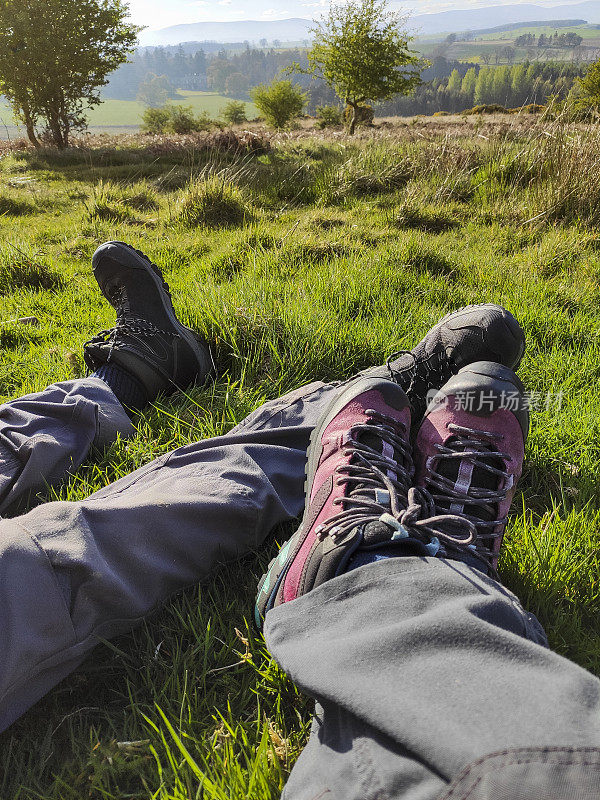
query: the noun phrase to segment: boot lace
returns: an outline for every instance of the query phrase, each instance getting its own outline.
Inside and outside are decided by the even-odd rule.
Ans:
[[[338,485],[348,487],[345,496],[334,499],[334,505],[343,505],[343,509],[316,528],[315,532],[320,541],[329,536],[335,541],[342,538],[354,528],[373,522],[383,522],[392,532],[388,541],[397,541],[411,537],[421,541],[432,555],[436,555],[443,547],[460,548],[471,545],[477,537],[476,524],[462,516],[450,513],[426,515],[431,511],[435,512],[433,500],[427,491],[410,486],[415,472],[405,427],[393,418],[369,408],[366,412],[369,422],[353,426],[346,438],[343,454],[351,457],[351,462],[336,469]],[[381,452],[364,441],[351,438],[353,434],[374,434],[382,444]]]
[[[127,293],[123,287],[115,287],[108,295],[109,302],[115,307],[117,317],[115,325],[109,329],[101,331],[85,343],[84,347],[109,344],[108,360],[112,355],[114,349],[118,348],[123,336],[130,336],[134,338],[143,338],[161,335],[172,338],[179,338],[179,334],[171,330],[167,331],[159,328],[148,320],[128,313]],[[168,285],[163,280],[163,285],[170,297]]]
[[[509,517],[496,517],[496,510],[505,499],[513,484],[513,478],[506,469],[495,466],[490,461],[511,461],[510,455],[501,452],[497,444],[505,437],[500,433],[475,429],[449,423],[449,428],[455,436],[450,446],[441,444],[436,445],[437,453],[428,459],[425,482],[427,487],[424,493],[430,496],[432,510],[442,503],[449,508],[450,514],[459,514],[473,525],[477,532],[477,541],[470,546],[471,553],[481,560],[495,573],[494,541],[502,537]],[[471,476],[478,470],[483,470],[496,478],[497,489],[472,486]],[[458,479],[452,479],[440,473],[440,467],[447,463],[459,461]]]

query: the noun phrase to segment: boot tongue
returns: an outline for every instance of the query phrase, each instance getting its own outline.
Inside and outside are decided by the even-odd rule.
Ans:
[[[109,301],[115,309],[117,318],[130,314],[130,304],[128,300],[126,288],[121,284],[115,283],[107,288],[107,293]]]
[[[456,458],[441,459],[435,469],[436,473],[453,483],[458,493],[464,493],[466,489],[473,487],[495,491],[499,489],[499,476],[492,473],[480,466],[482,463],[497,469],[505,469],[504,463],[492,445],[482,442],[466,446],[456,440],[449,440],[447,446],[457,452],[462,452],[466,449],[472,450],[477,449],[482,453],[475,459],[463,460]],[[471,516],[486,522],[490,522],[498,518],[498,503],[491,504],[482,502],[476,505],[469,503],[464,510]],[[459,500],[449,497],[444,500],[436,500],[436,507],[439,512],[461,513]],[[453,505],[455,510],[450,511]]]
[[[405,457],[403,453],[381,438],[381,436],[374,429],[373,433],[366,431],[360,431],[356,436],[355,441],[388,458],[391,458],[400,465],[404,464]],[[364,483],[353,480],[349,494],[354,497],[362,497],[372,500],[376,499],[375,494],[376,490],[373,486],[369,486]],[[401,477],[401,469],[393,470],[390,466],[384,465],[379,465],[379,469],[385,474],[393,479],[397,479]],[[357,465],[365,464],[359,457],[353,457],[350,462]],[[384,485],[382,483],[381,488],[387,496],[387,504],[389,507],[389,495]],[[373,472],[373,478],[378,480],[378,477]]]

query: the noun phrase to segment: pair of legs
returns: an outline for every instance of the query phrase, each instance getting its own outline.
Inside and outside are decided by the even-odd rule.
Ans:
[[[507,591],[469,566],[419,556],[369,564],[341,575],[297,599],[269,611],[265,635],[272,652],[293,679],[319,701],[312,737],[285,791],[288,798],[383,797],[433,798],[442,794],[467,765],[495,751],[512,751],[505,758],[517,775],[530,756],[511,750],[531,746],[535,763],[544,747],[549,761],[598,779],[598,680],[545,649],[543,633]],[[169,595],[208,576],[215,565],[258,547],[273,526],[298,516],[304,506],[304,470],[310,435],[340,388],[319,382],[265,405],[226,436],[181,448],[80,502],[45,504],[20,517],[0,520],[0,729],[7,726],[82,661],[97,642],[131,628]],[[115,376],[70,382],[0,408],[1,510],[79,465],[94,442],[102,444],[133,431],[128,415],[107,382]],[[442,354],[455,332],[474,327],[473,313],[468,312],[444,328],[444,348],[421,349],[393,363],[392,374],[422,394],[432,373],[444,371]],[[111,353],[129,336],[148,343],[125,329],[112,335]],[[478,797],[470,786],[447,797]],[[494,323],[486,317],[478,353]],[[135,378],[148,393],[153,374]],[[485,787],[486,777],[471,782]],[[372,374],[390,374],[383,367]]]

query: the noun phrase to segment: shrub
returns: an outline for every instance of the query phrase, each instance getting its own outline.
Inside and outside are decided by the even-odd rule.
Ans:
[[[219,175],[215,175],[190,184],[181,196],[176,214],[178,221],[186,227],[190,228],[199,227],[225,227],[243,224],[249,213],[244,197],[239,187]]]
[[[204,131],[209,130],[212,124],[209,116],[206,111],[198,115],[194,114],[193,109],[189,106],[181,106],[177,105],[169,108],[170,115],[169,128],[173,133],[182,135],[200,131]]]
[[[151,134],[162,134],[166,132],[169,124],[170,114],[168,108],[157,108],[147,107],[142,116],[142,131]]]
[[[226,104],[221,113],[222,118],[225,123],[229,125],[235,125],[247,122],[246,110],[246,106],[245,102],[232,100]]]
[[[210,115],[206,112],[195,115],[191,106],[168,105],[160,109],[148,108],[144,111],[142,119],[142,130],[147,133],[154,134],[174,133],[181,135],[210,130],[213,125]]]
[[[294,118],[300,115],[307,101],[307,94],[288,80],[274,81],[270,86],[262,85],[255,87],[251,93],[252,99],[266,120],[267,124],[277,128],[283,128]]]
[[[538,104],[532,103],[519,108],[513,110],[517,113],[532,114],[539,114],[543,113],[547,111],[547,106]]]
[[[470,115],[493,114],[506,114],[510,113],[509,109],[499,104],[486,104],[482,105],[479,105],[461,112],[461,115]]]
[[[342,111],[339,107],[332,105],[328,105],[326,106],[320,106],[316,108],[317,123],[316,124],[319,129],[324,129],[328,127],[334,127],[342,125],[343,121],[343,116]]]
[[[432,115],[435,117],[449,116],[449,112],[447,111],[437,111]]]
[[[369,127],[373,125],[375,115],[372,107],[368,105],[360,105],[357,110],[357,114],[356,125],[359,126]],[[354,110],[351,106],[347,106],[344,112],[344,121],[348,127],[350,125],[354,114]]]

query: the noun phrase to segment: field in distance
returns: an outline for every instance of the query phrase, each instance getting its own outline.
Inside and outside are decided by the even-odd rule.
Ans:
[[[141,103],[136,101],[117,100],[109,98],[89,113],[89,127],[92,132],[100,132],[104,130],[115,132],[131,130],[139,127],[145,106]],[[216,118],[231,98],[214,93],[183,90],[178,90],[178,98],[170,102],[185,106],[191,106],[196,113],[208,112],[212,118]],[[6,138],[7,129],[10,136],[16,135],[18,131],[14,121],[10,107],[4,100],[0,100],[0,138]],[[246,107],[246,114],[250,120],[259,114],[253,103],[247,102]]]
[[[511,29],[476,33],[475,38],[470,41],[457,41],[453,43],[445,43],[443,55],[448,59],[483,63],[482,55],[486,53],[491,57],[491,64],[495,65],[495,52],[509,46],[515,50],[512,61],[517,62],[528,61],[569,61],[573,59],[573,48],[545,47],[529,46],[515,47],[516,39],[525,34],[534,34],[537,40],[541,34],[548,38],[556,33],[563,34],[573,33],[583,38],[581,55],[587,60],[597,56],[596,51],[600,51],[600,27],[596,25],[556,26],[537,26],[524,23],[522,27]],[[438,54],[440,45],[446,37],[437,35],[417,38],[414,43],[414,49],[428,57]],[[501,58],[501,63],[505,63],[507,59]]]

